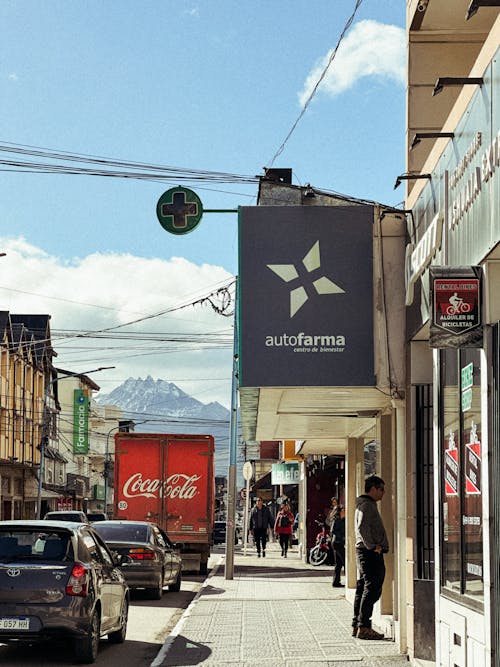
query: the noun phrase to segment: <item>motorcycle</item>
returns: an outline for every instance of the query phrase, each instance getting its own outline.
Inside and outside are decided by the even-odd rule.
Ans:
[[[334,559],[334,555],[329,534],[326,528],[326,524],[322,521],[315,520],[315,522],[321,529],[317,535],[315,545],[310,549],[309,556],[309,561],[311,565],[316,566],[322,565],[328,563],[332,563]]]

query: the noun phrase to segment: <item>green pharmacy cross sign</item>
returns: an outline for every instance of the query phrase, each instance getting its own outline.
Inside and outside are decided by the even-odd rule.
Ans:
[[[185,234],[191,232],[199,223],[203,214],[203,206],[201,201],[197,194],[193,191],[179,186],[171,189],[162,194],[158,201],[156,210],[158,219],[163,228],[167,231],[174,234]]]

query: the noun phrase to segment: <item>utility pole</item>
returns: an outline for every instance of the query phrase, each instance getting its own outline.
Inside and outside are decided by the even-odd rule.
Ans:
[[[225,579],[232,580],[234,575],[234,554],[235,532],[236,496],[237,423],[238,379],[238,349],[239,345],[238,330],[238,300],[237,296],[238,288],[238,282],[236,281],[234,317],[233,364],[231,405],[230,424],[230,452],[228,476],[228,501],[226,523],[226,546]]]

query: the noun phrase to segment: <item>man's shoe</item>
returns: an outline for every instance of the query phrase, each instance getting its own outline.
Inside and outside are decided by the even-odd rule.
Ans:
[[[257,553],[258,558],[262,557],[261,556],[260,552]]]
[[[339,582],[333,582],[332,585],[334,587],[344,587],[344,584],[343,584]]]
[[[380,640],[384,639],[384,635],[373,630],[372,628],[361,627],[358,629],[357,638],[365,640]]]
[[[266,552],[264,551],[263,550],[262,556],[265,557],[266,556]]]
[[[353,627],[352,630],[352,636],[355,637],[356,637],[358,633],[358,629],[357,627]]]

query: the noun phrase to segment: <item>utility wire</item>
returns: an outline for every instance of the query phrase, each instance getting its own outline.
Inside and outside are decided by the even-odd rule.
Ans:
[[[339,47],[346,33],[350,27],[359,8],[363,1],[364,0],[357,0],[353,11],[350,17],[344,27],[337,43],[329,58],[328,62],[303,106],[301,111],[282,143],[269,163],[269,167],[272,167],[276,159],[283,151],[286,144],[295,130],[298,124],[304,115],[308,107],[315,95],[337,53]]]

